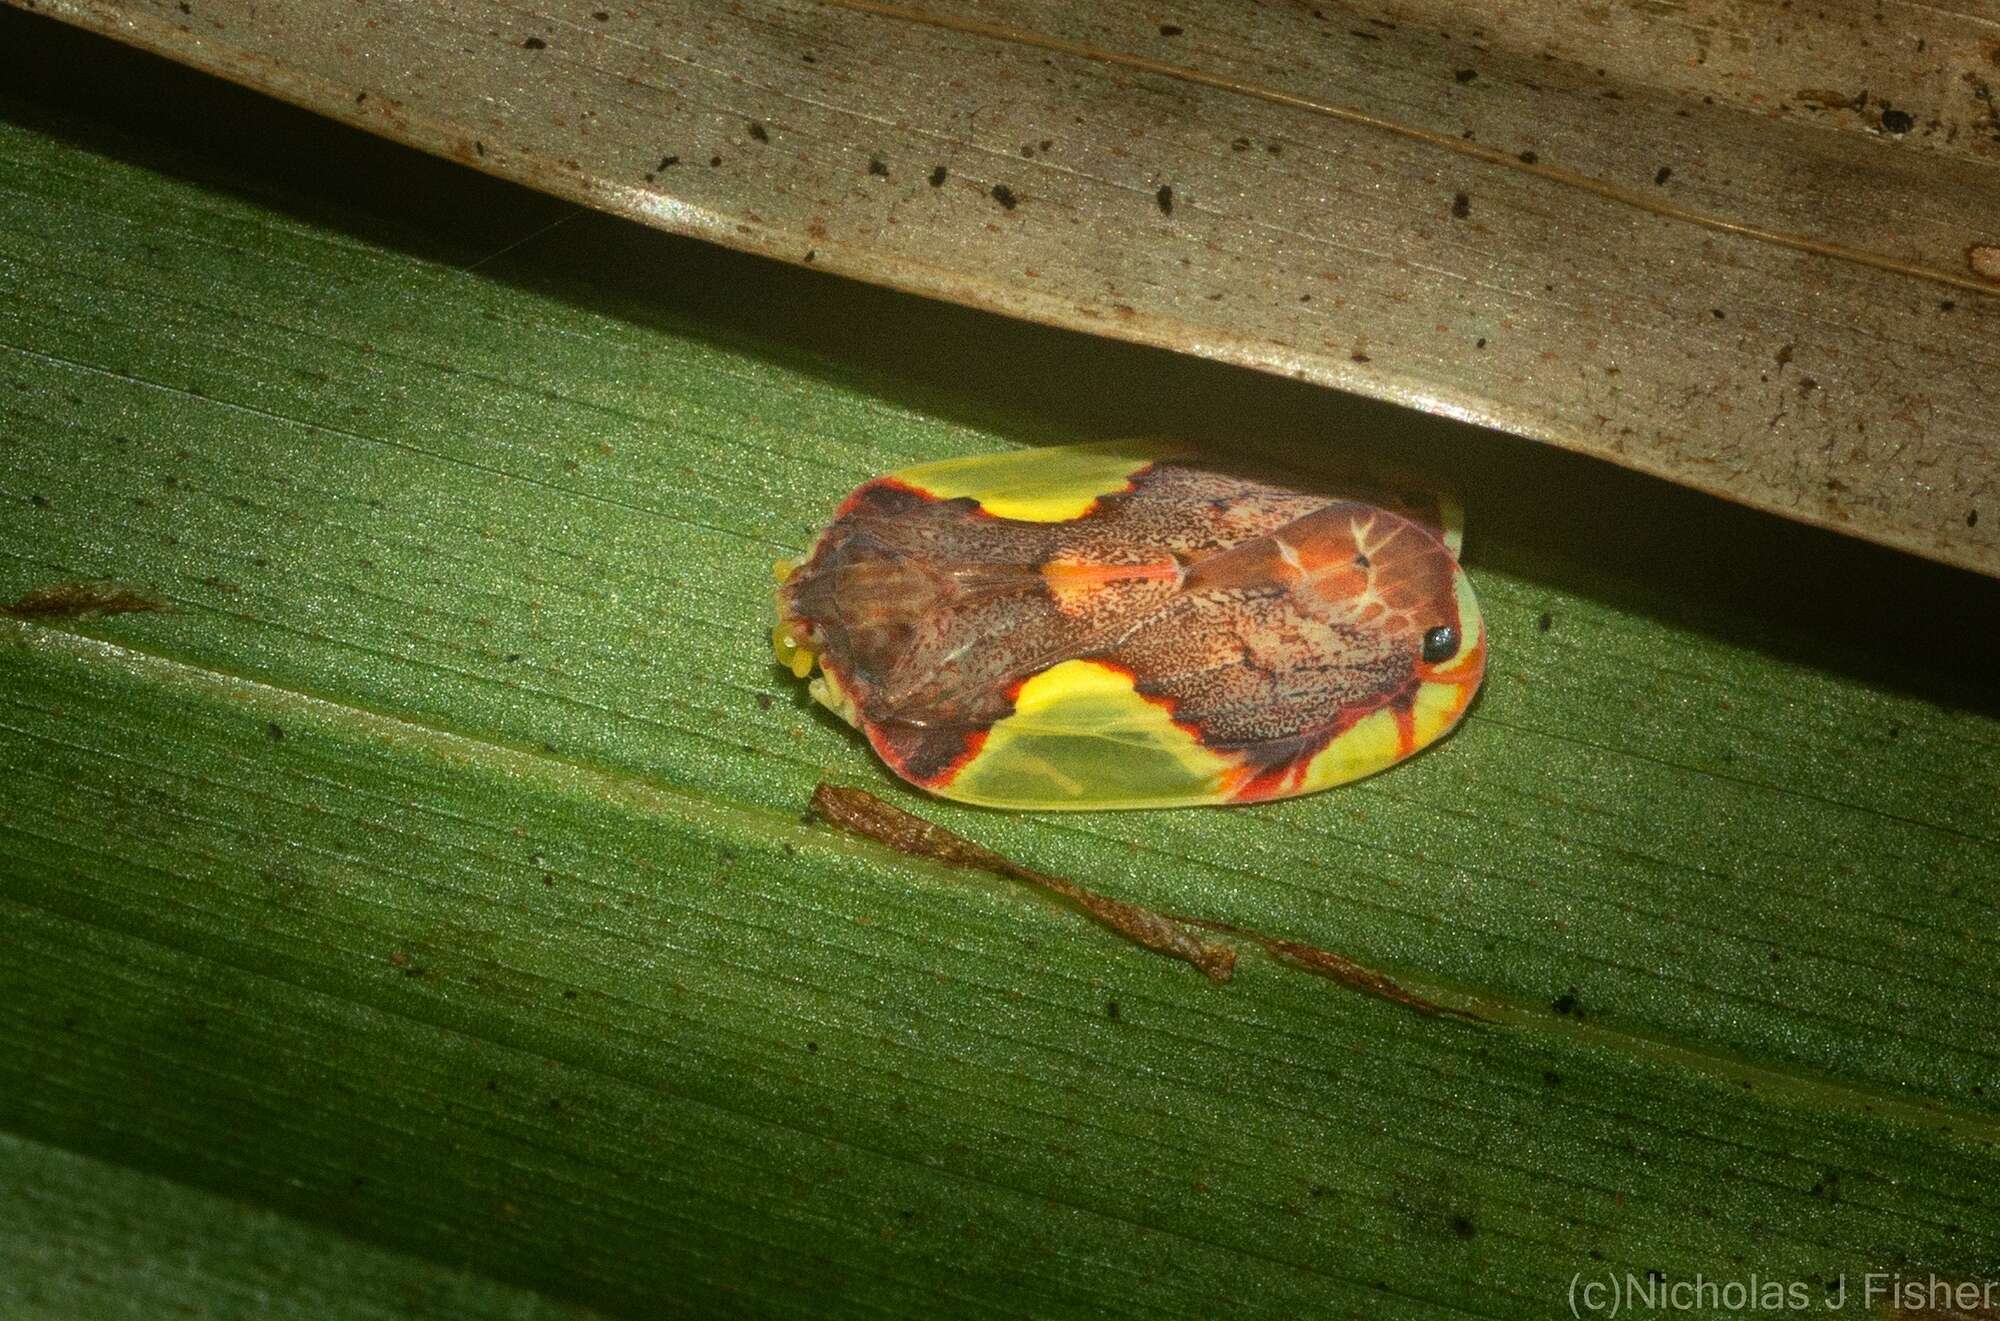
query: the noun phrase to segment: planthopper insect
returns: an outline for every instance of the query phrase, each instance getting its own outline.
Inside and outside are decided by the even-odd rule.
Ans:
[[[1455,501],[1389,484],[1338,483],[1202,457],[1182,446],[1117,442],[994,454],[921,465],[869,481],[850,494],[802,561],[779,564],[777,658],[812,687],[815,698],[860,729],[898,776],[945,798],[1016,809],[1104,809],[1260,802],[1329,788],[1393,765],[1446,734],[1464,713],[1484,675],[1485,641],[1479,608],[1458,559],[1462,519]]]

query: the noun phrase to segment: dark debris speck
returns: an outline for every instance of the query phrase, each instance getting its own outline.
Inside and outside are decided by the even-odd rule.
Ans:
[[[1158,190],[1155,196],[1159,210],[1165,215],[1171,215],[1174,207],[1174,194],[1171,185],[1162,185]]]
[[[1018,205],[1018,198],[1009,186],[1005,184],[995,184],[991,190],[991,195],[995,201],[1005,209],[1011,211]]]
[[[284,741],[286,735],[282,726],[275,721],[267,722],[265,733],[268,740],[275,743]]]
[[[1906,111],[1895,109],[1885,109],[1881,116],[1881,124],[1883,129],[1890,134],[1899,136],[1908,133],[1915,125],[1914,117]]]
[[[707,164],[712,168],[720,167],[723,162],[723,157],[720,155],[712,155]]]
[[[759,143],[767,143],[771,140],[768,130],[761,122],[751,122],[748,126],[749,135]]]
[[[871,157],[867,167],[867,173],[872,176],[883,178],[888,178],[890,171],[886,163],[878,157]]]
[[[1176,24],[1161,24],[1158,29],[1161,37],[1176,37],[1183,34],[1184,28]]]
[[[1478,75],[1476,70],[1468,67],[1455,70],[1454,76],[1455,81],[1461,84],[1465,84],[1475,80]]]
[[[1661,166],[1656,172],[1654,179],[1655,185],[1665,185],[1671,177],[1673,172],[1670,166]]]
[[[1455,218],[1462,219],[1468,218],[1471,213],[1470,195],[1464,192],[1460,192],[1455,195],[1450,212]]]
[[[946,182],[948,175],[947,167],[942,164],[935,166],[928,177],[929,185],[934,188],[940,187]]]
[[[1538,154],[1532,150],[1526,150],[1519,153],[1518,159],[1525,164],[1533,165],[1538,163]]]
[[[547,43],[543,38],[531,36],[521,42],[521,48],[536,52],[547,48]]]

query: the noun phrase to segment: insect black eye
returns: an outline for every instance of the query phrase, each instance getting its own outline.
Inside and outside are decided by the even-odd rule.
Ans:
[[[1451,625],[1441,625],[1430,629],[1425,633],[1422,646],[1422,657],[1425,662],[1435,664],[1448,660],[1457,653],[1460,645],[1459,629]]]

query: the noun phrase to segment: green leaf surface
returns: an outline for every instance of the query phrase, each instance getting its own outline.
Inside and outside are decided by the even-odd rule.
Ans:
[[[46,86],[0,104],[0,602],[61,583],[107,580],[159,599],[164,612],[0,621],[0,1188],[0,1306],[37,1314],[102,1316],[116,1299],[226,1316],[257,1287],[299,1314],[540,1314],[559,1306],[616,1314],[1544,1316],[1564,1307],[1573,1278],[1851,1280],[1871,1270],[1988,1279],[2000,1272],[1999,729],[1986,633],[2000,588],[1484,433],[1217,367],[926,305],[587,217],[132,59],[122,99],[86,104]],[[1339,791],[1249,810],[1013,817],[915,797],[770,663],[770,561],[798,551],[856,481],[916,459],[1157,429],[1306,456],[1338,447],[1414,464],[1461,487],[1493,655],[1486,691],[1458,735],[1399,770]],[[1249,956],[1225,988],[1015,889],[905,857],[801,819],[821,777],[868,788],[1026,863],[1136,901],[1320,943],[1498,1020],[1441,1024]]]
[[[244,1317],[396,1318],[416,1312],[500,1321],[585,1321],[598,1314],[405,1254],[364,1246],[228,1198],[8,1135],[0,1135],[0,1298],[11,1316],[73,1316],[146,1320],[163,1316]]]

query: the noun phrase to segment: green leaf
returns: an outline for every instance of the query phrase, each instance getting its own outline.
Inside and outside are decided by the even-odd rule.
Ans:
[[[0,1294],[11,1315],[151,1318],[183,1312],[209,1317],[266,1317],[282,1311],[332,1318],[386,1318],[412,1314],[533,1321],[564,1316],[578,1321],[596,1314],[399,1252],[366,1246],[228,1198],[7,1135],[0,1137]]]
[[[119,583],[167,609],[0,620],[0,1188],[0,1305],[90,1316],[130,1299],[222,1315],[255,1288],[273,1310],[540,1314],[543,1300],[619,1314],[1548,1315],[1584,1279],[1826,1282],[1877,1271],[1975,1280],[1999,1270],[2000,990],[1995,970],[2000,774],[1986,643],[1997,587],[1516,442],[1221,368],[921,304],[580,215],[515,248],[564,211],[162,73],[168,84],[86,112],[13,103],[0,135],[0,601],[79,581]],[[799,550],[854,482],[918,458],[1169,426],[1221,444],[1365,449],[1460,484],[1493,651],[1488,689],[1458,735],[1401,769],[1344,790],[1256,809],[1054,817],[984,813],[914,797],[770,663],[770,561]],[[819,778],[868,788],[1023,862],[1132,900],[1321,944],[1492,1015],[1494,1027],[1429,1021],[1248,955],[1226,988],[1015,889],[898,855],[800,819]],[[195,151],[147,118],[158,103],[261,136]],[[275,182],[265,160],[326,161],[325,177]]]

